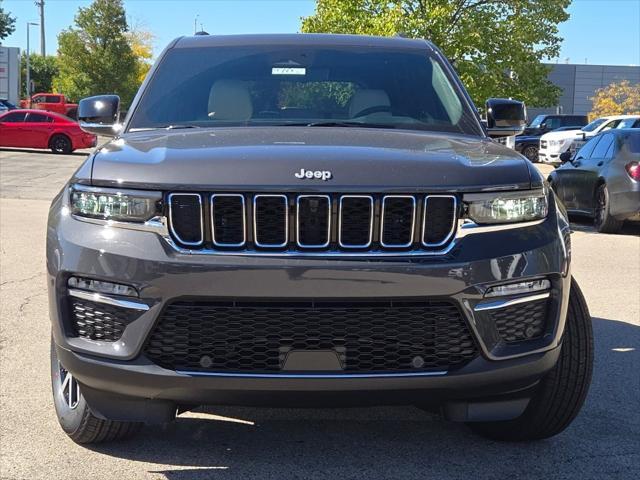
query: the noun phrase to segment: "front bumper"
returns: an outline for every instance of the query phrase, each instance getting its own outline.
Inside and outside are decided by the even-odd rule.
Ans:
[[[190,255],[178,251],[155,233],[92,224],[73,218],[55,201],[50,213],[47,243],[47,261],[50,309],[55,344],[61,362],[80,380],[90,406],[105,417],[114,419],[163,418],[178,405],[203,403],[268,405],[421,404],[488,397],[525,391],[556,363],[564,323],[569,289],[567,250],[559,231],[567,227],[552,203],[548,218],[534,225],[464,236],[447,254],[435,257],[360,258],[284,257],[260,257],[229,255]],[[226,299],[409,299],[444,298],[453,300],[460,308],[480,348],[480,355],[457,371],[392,376],[302,375],[276,374],[268,378],[234,374],[201,374],[163,369],[144,356],[143,346],[164,307],[172,301],[187,298]],[[138,301],[149,307],[127,326],[120,340],[112,342],[97,341],[70,335],[67,279],[73,275],[132,285],[141,293]],[[551,280],[549,327],[542,338],[508,345],[495,338],[495,333],[486,329],[486,319],[474,309],[489,286],[542,277]]]

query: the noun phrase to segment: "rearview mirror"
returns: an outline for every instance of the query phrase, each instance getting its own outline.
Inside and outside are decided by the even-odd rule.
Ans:
[[[78,118],[81,129],[89,133],[112,137],[118,134],[121,128],[119,121],[119,108],[120,98],[116,95],[100,95],[83,99],[79,102],[78,109]]]
[[[526,108],[523,102],[509,99],[492,98],[486,101],[487,128],[489,136],[494,137],[498,137],[513,136],[521,134],[524,130],[526,123]]]

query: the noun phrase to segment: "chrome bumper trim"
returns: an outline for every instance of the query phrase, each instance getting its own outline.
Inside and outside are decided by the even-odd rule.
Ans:
[[[178,370],[175,372],[182,375],[208,377],[252,378],[287,379],[347,379],[370,378],[392,378],[415,377],[425,377],[446,375],[448,371],[419,372],[389,373],[343,373],[329,374],[325,373],[311,374],[265,373],[244,373],[222,372],[209,372],[187,371]]]
[[[550,296],[550,292],[544,292],[538,294],[508,299],[497,300],[493,300],[479,303],[472,309],[476,312],[499,309],[504,308],[511,306],[534,301],[548,298]]]
[[[149,310],[149,306],[145,303],[118,299],[99,293],[80,290],[70,289],[68,292],[70,296],[77,298],[94,302],[106,304],[127,309],[143,311]]]

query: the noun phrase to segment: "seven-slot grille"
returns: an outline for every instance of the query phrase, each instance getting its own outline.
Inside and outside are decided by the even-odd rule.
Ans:
[[[380,195],[352,194],[309,194],[173,193],[168,196],[170,231],[177,244],[185,247],[222,250],[337,251],[359,251],[379,250],[396,251],[409,250],[440,251],[451,241],[456,231],[458,215],[458,203],[454,195],[439,194],[413,195],[398,194]]]

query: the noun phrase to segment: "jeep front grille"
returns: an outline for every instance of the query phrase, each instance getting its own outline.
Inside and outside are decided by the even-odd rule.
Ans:
[[[381,300],[367,301],[354,299],[337,301],[244,301],[240,302],[180,301],[169,304],[164,310],[146,342],[144,352],[150,360],[167,369],[207,372],[278,372],[284,370],[287,357],[291,352],[334,352],[343,372],[386,372],[451,371],[462,367],[478,355],[478,350],[462,314],[453,302],[437,300],[428,301]]]
[[[458,203],[455,195],[429,194],[412,195],[404,194],[374,195],[364,194],[287,194],[279,193],[257,194],[233,193],[172,193],[167,197],[170,232],[177,245],[192,249],[229,251],[333,251],[337,252],[414,251],[437,252],[446,248],[455,234],[458,217]]]

